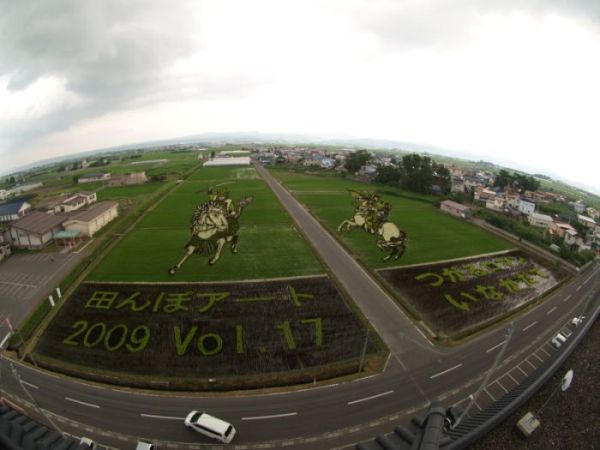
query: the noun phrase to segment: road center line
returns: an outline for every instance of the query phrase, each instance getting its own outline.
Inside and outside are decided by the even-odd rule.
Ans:
[[[291,413],[287,413],[271,415],[260,416],[246,417],[242,417],[241,420],[247,420],[245,421],[252,420],[256,420],[269,419],[286,417],[295,416],[297,415],[297,412],[293,412]]]
[[[567,302],[571,297],[571,295],[568,295],[563,301],[563,302]]]
[[[178,417],[168,416],[156,415],[140,413],[140,416],[150,418],[160,419],[171,420],[181,420],[181,421],[185,420],[185,417]]]
[[[34,389],[39,389],[39,387],[38,386],[23,380],[21,380],[22,384],[24,384]]]
[[[525,328],[522,329],[522,332],[524,332],[535,325],[536,323],[537,325],[537,321],[535,321],[533,322],[525,327]]]
[[[548,310],[546,314],[548,315],[555,311],[557,308],[556,306],[554,307],[549,310]]]
[[[462,363],[459,364],[434,375],[430,376],[430,379],[433,379],[462,366]]]
[[[94,408],[100,408],[100,406],[75,399],[69,397],[65,397],[65,400],[76,403],[86,406]]]
[[[349,405],[366,401],[384,396],[391,394],[395,391],[394,390],[390,390],[382,393],[367,397],[348,402],[346,403]]]
[[[581,285],[577,286],[575,290],[578,292],[583,286],[583,284],[579,284]]]
[[[503,341],[496,345],[486,350],[486,353],[488,353],[503,345],[506,341],[505,339],[504,341]]]
[[[594,273],[588,277],[584,282],[583,284],[587,284],[595,275],[595,273]]]

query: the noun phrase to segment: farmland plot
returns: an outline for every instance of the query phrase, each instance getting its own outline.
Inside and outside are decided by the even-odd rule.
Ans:
[[[178,389],[219,388],[228,384],[227,379],[244,378],[243,384],[234,386],[252,387],[314,380],[356,371],[365,343],[366,330],[348,307],[338,291],[325,275],[265,282],[247,282],[156,284],[84,283],[61,309],[40,340],[35,350],[38,362],[45,367],[82,377],[136,386],[169,388]],[[369,341],[367,356],[377,350]]]
[[[428,327],[442,337],[459,337],[515,311],[540,297],[566,279],[567,274],[554,266],[549,266],[520,251],[512,251],[500,254],[449,262],[379,270],[379,274],[424,321]]]

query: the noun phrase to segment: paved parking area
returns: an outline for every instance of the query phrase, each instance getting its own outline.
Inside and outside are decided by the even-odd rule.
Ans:
[[[76,254],[68,253],[64,254],[54,253],[19,253],[12,256],[0,263],[0,319],[9,317],[12,324],[17,327],[40,302],[45,300],[48,292],[59,284],[63,277],[67,275],[83,257],[84,253]]]

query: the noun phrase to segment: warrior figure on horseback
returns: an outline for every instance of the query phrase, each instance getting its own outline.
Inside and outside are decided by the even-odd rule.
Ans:
[[[169,269],[168,273],[173,276],[186,260],[194,253],[210,257],[208,264],[213,265],[219,260],[224,244],[229,243],[232,254],[237,254],[238,233],[239,229],[239,218],[244,208],[253,201],[253,197],[249,196],[241,200],[237,205],[230,199],[228,190],[215,190],[211,187],[208,192],[209,200],[197,206],[193,214],[190,225],[191,233],[191,238],[185,246],[186,253],[178,264]]]

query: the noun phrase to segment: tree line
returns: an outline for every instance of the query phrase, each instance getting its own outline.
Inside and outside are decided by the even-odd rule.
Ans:
[[[449,170],[441,164],[438,164],[429,157],[416,154],[403,155],[401,159],[392,158],[393,165],[388,166],[378,165],[376,176],[373,181],[380,184],[388,185],[419,193],[430,193],[434,190],[433,186],[437,186],[440,193],[446,194],[450,192],[451,188],[451,178]],[[370,154],[365,150],[359,150],[348,155],[345,165],[345,167],[350,173],[354,173],[370,161]]]

